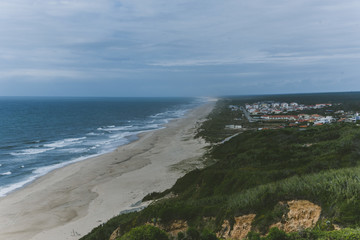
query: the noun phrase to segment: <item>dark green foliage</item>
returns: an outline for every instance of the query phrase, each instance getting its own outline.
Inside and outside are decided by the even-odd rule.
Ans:
[[[145,196],[145,197],[141,200],[145,202],[146,201],[158,199],[163,197],[169,193],[170,192],[168,189],[167,191],[161,192],[154,192],[149,194]]]
[[[183,232],[179,232],[177,236],[177,238],[178,240],[182,240],[185,239],[185,234]]]
[[[314,230],[306,230],[288,235],[278,230],[272,230],[268,236],[261,238],[259,234],[254,232],[249,233],[247,239],[360,239],[360,229],[346,229],[339,231],[332,231],[332,222],[344,227],[360,227],[360,165],[360,128],[352,124],[334,124],[318,127],[312,127],[302,131],[298,129],[289,129],[258,131],[246,131],[224,143],[213,147],[209,152],[207,157],[216,160],[214,164],[203,169],[193,171],[180,178],[172,188],[162,193],[149,194],[145,199],[158,199],[171,192],[177,194],[176,198],[167,199],[155,202],[141,212],[118,216],[94,230],[83,239],[108,239],[111,233],[119,226],[123,234],[133,228],[156,219],[161,219],[161,223],[165,224],[175,220],[186,220],[191,228],[186,234],[179,234],[178,239],[217,239],[213,233],[218,231],[225,219],[233,222],[235,216],[252,213],[257,214],[252,229],[264,233],[268,232],[269,226],[273,223],[278,222],[288,209],[282,202],[297,199],[306,199],[322,206],[322,216],[327,220],[320,221]],[[210,117],[210,121],[205,122],[198,135],[204,137],[209,141],[217,142],[234,133],[223,129],[234,118],[233,113],[226,106],[236,100],[231,99],[221,103]],[[325,94],[317,100],[308,96],[303,101],[295,99],[291,100],[301,103],[342,102],[335,97],[332,101],[324,101],[331,95]],[[352,94],[346,96],[351,99],[347,106],[352,106],[357,101]],[[203,217],[217,217],[209,224],[205,224]],[[253,102],[253,96],[235,101]],[[280,96],[281,101],[286,101],[287,96]]]
[[[246,239],[249,240],[260,240],[261,238],[260,234],[256,232],[250,231],[247,235]]]
[[[129,214],[125,214],[119,215],[111,219],[106,223],[99,226],[93,229],[90,233],[80,239],[85,240],[100,240],[109,239],[110,236],[116,228],[120,227],[122,234],[129,231],[134,227],[138,226],[140,223],[136,220],[138,220],[137,213],[127,213]]]
[[[189,240],[200,240],[201,238],[200,239],[200,234],[198,230],[194,228],[191,227],[187,230],[186,235],[186,239]]]
[[[358,229],[353,229],[345,228],[345,229],[329,231],[311,230],[307,230],[296,233],[288,234],[288,239],[295,240],[356,240],[360,239],[360,230]]]
[[[199,239],[204,240],[218,240],[218,239],[215,234],[210,232],[206,230],[204,230],[201,234],[201,238]]]
[[[284,201],[296,199],[306,199],[321,205],[323,209],[322,214],[343,226],[357,226],[360,222],[360,200],[353,196],[360,196],[360,182],[358,165],[360,148],[360,128],[352,125],[334,125],[312,128],[305,131],[299,131],[295,129],[289,129],[254,132],[246,132],[213,149],[211,155],[217,158],[218,162],[204,169],[191,172],[178,180],[170,191],[176,193],[178,197],[157,202],[136,215],[133,219],[125,221],[127,217],[120,218],[123,224],[109,224],[90,234],[97,237],[100,233],[107,236],[120,225],[124,230],[149,221],[154,218],[160,218],[164,223],[177,219],[189,220],[194,226],[201,226],[203,216],[216,216],[216,226],[210,230],[216,232],[224,219],[232,220],[234,216],[251,213],[256,213],[256,218],[253,224],[256,229],[265,233],[270,225],[278,221],[286,209],[278,205],[279,201]],[[102,239],[94,237],[89,239]]]
[[[318,221],[314,229],[316,230],[323,231],[330,231],[334,230],[334,226],[332,221],[327,219],[322,219]]]
[[[290,129],[243,133],[226,143],[214,148],[211,155],[219,161],[208,168],[192,172],[179,179],[171,190],[184,199],[198,199],[205,202],[211,212],[211,202],[224,200],[226,196],[264,184],[274,182],[294,176],[300,176],[332,169],[357,166],[360,159],[358,142],[360,129],[351,125],[330,125],[310,129],[303,132],[296,129]],[[254,206],[255,210],[263,206],[274,206],[278,201],[271,198],[272,192],[264,192],[261,197],[261,206]],[[301,198],[306,196],[296,196]]]
[[[271,228],[269,231],[269,232],[265,239],[268,240],[288,240],[289,238],[287,234],[283,231],[282,231],[277,228]]]
[[[254,226],[256,226],[256,229],[261,232],[266,233],[270,224],[276,222],[280,222],[282,218],[282,216],[287,214],[288,210],[289,210],[287,204],[282,203],[278,203],[272,208],[274,209],[269,209],[269,206],[271,206],[274,204],[266,205],[261,209],[263,210],[258,211],[257,215],[253,223]],[[268,197],[272,198],[274,196],[270,195],[264,194],[260,200],[260,202],[264,202],[264,200]]]
[[[166,233],[158,228],[155,227],[150,225],[144,225],[132,229],[127,233],[118,239],[121,240],[167,240],[169,239]]]

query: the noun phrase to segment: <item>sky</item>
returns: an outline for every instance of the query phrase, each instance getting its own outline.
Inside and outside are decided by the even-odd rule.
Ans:
[[[360,91],[360,1],[356,0],[220,0],[48,0],[0,0],[0,96],[165,96],[209,96],[311,92]]]

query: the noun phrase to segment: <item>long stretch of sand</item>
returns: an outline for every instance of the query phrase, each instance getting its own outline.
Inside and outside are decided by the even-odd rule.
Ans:
[[[89,232],[93,228],[124,210],[134,208],[139,201],[147,194],[154,191],[162,191],[172,186],[178,178],[184,174],[179,167],[188,165],[204,154],[206,144],[200,139],[193,139],[197,123],[206,117],[213,107],[215,103],[208,103],[189,112],[186,118],[175,120],[168,124],[166,128],[142,134],[139,140],[119,148],[113,152],[73,164],[54,171],[40,178],[31,184],[0,199],[0,239],[14,240],[25,239],[48,240],[78,239]]]

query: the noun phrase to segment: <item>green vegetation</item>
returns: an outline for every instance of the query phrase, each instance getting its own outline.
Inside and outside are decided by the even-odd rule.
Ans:
[[[239,96],[228,98],[229,101],[231,101],[231,104],[242,104],[255,102],[262,101],[289,102],[296,102],[304,104],[309,105],[317,103],[334,103],[332,104],[341,103],[344,111],[360,111],[360,92],[347,92],[345,93],[322,93],[312,94],[314,93],[306,94],[291,94],[273,95],[269,95]]]
[[[232,111],[228,108],[230,101],[228,100],[220,100],[217,104],[213,112],[208,115],[208,120],[203,123],[200,128],[198,132],[197,137],[203,137],[206,141],[216,143],[214,142],[219,142],[230,136],[235,133],[229,129],[225,129],[225,125],[232,124],[243,124],[246,120],[234,120],[238,115],[238,113]]]
[[[305,230],[300,232],[287,234],[284,232],[276,228],[271,228],[269,234],[265,237],[261,237],[259,233],[253,232],[249,232],[248,237],[247,235],[247,240],[356,240],[360,239],[360,229],[352,229],[346,228],[341,230],[333,231],[322,231],[317,229],[311,230]]]
[[[167,240],[169,239],[166,233],[158,228],[155,227],[150,225],[143,225],[145,226],[140,226],[132,229],[117,240],[145,240],[143,239],[150,240]]]
[[[253,213],[257,214],[247,239],[360,239],[360,233],[360,174],[360,128],[353,124],[334,124],[315,127],[311,127],[305,130],[295,129],[285,129],[261,131],[245,131],[225,143],[212,146],[207,155],[215,163],[203,169],[198,169],[188,173],[177,181],[173,187],[165,192],[148,195],[146,199],[159,199],[140,212],[121,215],[98,227],[82,239],[107,239],[119,225],[123,235],[133,228],[155,220],[164,226],[170,225],[173,220],[186,220],[190,227],[187,233],[180,233],[176,239],[216,239],[214,233],[219,231],[225,218],[233,224],[235,216]],[[308,200],[322,206],[322,218],[328,221],[320,221],[315,229],[288,234],[276,229],[269,230],[270,225],[279,221],[288,209],[278,202],[298,199]],[[210,119],[203,123],[198,135],[212,142],[218,142],[235,132],[224,132],[224,126],[234,119],[231,112],[226,105],[237,100],[232,99],[221,102],[215,112],[210,115]],[[160,199],[170,191],[178,197],[167,199]],[[332,222],[346,228],[339,231],[333,231]],[[260,238],[260,235],[268,232],[268,236]]]

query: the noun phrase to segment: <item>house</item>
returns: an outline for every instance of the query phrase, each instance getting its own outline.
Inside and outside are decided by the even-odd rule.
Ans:
[[[356,113],[355,116],[355,121],[360,121],[360,118],[359,113]]]
[[[276,109],[272,111],[274,114],[278,114],[282,113],[282,111],[277,109]]]
[[[320,118],[316,121],[313,123],[316,125],[328,124],[334,121],[335,120],[334,118],[330,116],[325,116],[327,117],[322,117]]]
[[[272,107],[275,108],[276,108],[280,107],[280,103],[279,103],[275,102],[277,103],[272,103]]]
[[[321,117],[323,117],[318,114],[312,114],[311,117],[312,118],[317,120],[321,118]]]
[[[292,115],[265,115],[261,116],[262,119],[269,120],[283,120],[294,121],[298,119],[298,116]]]
[[[289,104],[285,102],[283,103],[281,103],[281,107],[284,108],[288,108],[289,106]]]
[[[241,129],[242,127],[242,125],[226,125],[225,128],[232,129]]]
[[[306,114],[298,114],[299,119],[302,119],[306,120],[310,119],[310,115]]]
[[[315,107],[317,109],[322,108],[328,105],[326,104],[316,104]]]

